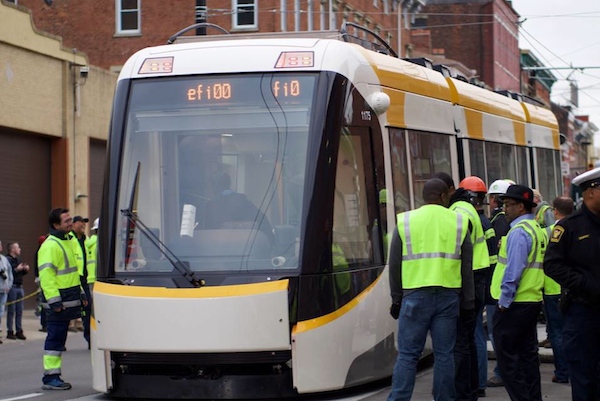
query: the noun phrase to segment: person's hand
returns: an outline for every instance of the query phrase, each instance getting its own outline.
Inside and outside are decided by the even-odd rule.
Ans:
[[[461,307],[460,312],[460,317],[465,320],[474,320],[475,318],[476,312],[474,308],[472,309],[462,309]]]
[[[400,311],[401,305],[400,303],[393,303],[390,307],[390,315],[396,320],[398,319]]]
[[[57,302],[49,305],[52,311],[59,313],[63,311],[64,309],[64,305],[63,307],[62,302]]]

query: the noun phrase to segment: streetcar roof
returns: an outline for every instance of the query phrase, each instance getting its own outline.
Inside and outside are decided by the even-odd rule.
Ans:
[[[292,35],[284,40],[266,35],[253,35],[249,37],[237,35],[219,35],[219,39],[205,40],[185,40],[181,43],[146,48],[139,51],[130,58],[122,69],[119,79],[140,78],[163,76],[277,71],[281,72],[316,71],[331,71],[339,73],[349,78],[355,83],[360,82],[379,85],[435,98],[449,102],[451,98],[449,86],[441,73],[397,58],[366,49],[356,44],[339,40],[339,33],[327,31],[318,35]],[[281,68],[276,66],[279,57],[286,52],[311,52],[314,62],[309,66],[302,66]],[[152,73],[142,71],[145,62],[165,59],[170,62],[171,70]]]

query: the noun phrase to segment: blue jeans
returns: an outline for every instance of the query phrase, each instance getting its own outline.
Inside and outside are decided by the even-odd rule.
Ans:
[[[12,332],[16,325],[16,332],[22,331],[22,320],[23,306],[24,302],[22,299],[24,298],[24,289],[21,287],[15,287],[13,286],[10,291],[8,295],[8,303],[14,302],[19,299],[22,300],[17,302],[7,306],[7,330]]]
[[[398,357],[393,371],[392,386],[388,401],[410,401],[414,389],[417,364],[422,354],[428,331],[431,333],[434,357],[433,395],[436,401],[449,401],[454,400],[456,396],[454,384],[454,349],[456,338],[456,331],[459,312],[459,294],[452,290],[440,288],[427,288],[413,291],[403,298],[398,323]]]
[[[547,323],[546,326],[549,339],[552,345],[555,369],[554,373],[557,379],[561,380],[566,380],[569,378],[568,369],[563,350],[563,317],[559,309],[559,295],[544,295],[544,311]]]
[[[478,373],[479,389],[486,389],[487,377],[488,362],[487,355],[487,339],[485,334],[485,330],[483,326],[483,314],[479,312],[476,318],[475,338],[477,351]]]
[[[5,306],[7,300],[8,294],[6,293],[0,293],[0,328],[1,326],[1,319],[4,314]]]

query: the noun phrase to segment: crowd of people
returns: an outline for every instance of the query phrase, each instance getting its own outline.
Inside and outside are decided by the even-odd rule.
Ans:
[[[61,379],[62,352],[66,351],[65,345],[69,328],[75,326],[81,321],[83,335],[90,349],[90,320],[93,286],[96,280],[96,248],[99,219],[95,220],[91,229],[92,236],[86,237],[86,226],[90,219],[80,216],[71,217],[68,209],[58,208],[51,211],[49,215],[49,233],[38,238],[39,247],[35,256],[35,276],[40,289],[39,298],[42,310],[40,315],[41,331],[47,332],[44,347],[43,361],[44,371],[42,388],[50,390],[68,390],[72,386]],[[0,241],[0,318],[6,306],[7,314],[6,324],[7,332],[6,338],[12,340],[26,340],[22,325],[23,304],[25,296],[23,288],[23,276],[29,273],[30,267],[20,259],[21,249],[17,242],[8,243],[5,255],[1,254],[3,249]]]
[[[423,351],[428,331],[431,337],[434,361],[433,400],[475,400],[485,396],[486,387],[504,386],[512,401],[542,401],[538,347],[542,343],[552,347],[555,367],[552,383],[571,383],[572,400],[600,400],[600,270],[597,266],[600,229],[600,167],[575,177],[573,184],[581,188],[583,201],[577,212],[572,198],[560,196],[548,204],[539,191],[507,179],[494,181],[488,188],[478,176],[467,177],[456,186],[447,173],[437,173],[424,184],[422,195],[425,205],[397,216],[397,228],[392,235],[389,260],[392,304],[389,312],[398,322],[398,356],[393,373],[392,386],[388,401],[410,400],[414,388],[417,365]],[[487,335],[482,321],[486,309],[487,331],[496,355],[497,365],[492,376],[487,378]],[[543,308],[548,339],[538,342],[537,324]],[[489,199],[490,215],[485,214],[486,195]]]

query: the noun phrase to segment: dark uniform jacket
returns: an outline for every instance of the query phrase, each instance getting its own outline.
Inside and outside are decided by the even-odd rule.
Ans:
[[[568,290],[570,298],[576,302],[580,302],[600,307],[600,218],[589,211],[584,203],[581,209],[569,216],[560,220],[555,226],[550,238],[544,261],[544,269],[546,274],[560,284],[564,289]]]

